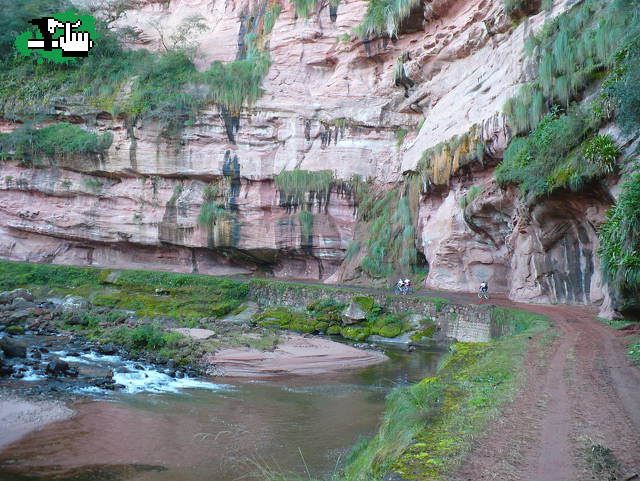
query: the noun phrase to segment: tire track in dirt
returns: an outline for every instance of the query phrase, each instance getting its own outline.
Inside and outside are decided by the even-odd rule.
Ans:
[[[470,454],[450,479],[466,481],[484,479],[547,481],[567,481],[593,479],[586,460],[587,449],[596,442],[611,449],[620,462],[623,476],[640,472],[640,370],[632,365],[626,357],[619,332],[604,326],[595,319],[595,310],[585,307],[530,305],[513,303],[498,299],[495,303],[505,307],[514,307],[550,316],[559,337],[546,350],[535,340],[531,342],[525,361],[524,385],[521,391],[486,432],[476,441]]]

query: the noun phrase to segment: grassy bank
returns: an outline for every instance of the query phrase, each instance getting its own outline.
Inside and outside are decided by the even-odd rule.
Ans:
[[[630,342],[627,345],[627,354],[634,364],[640,366],[640,336],[630,336],[629,338]],[[599,320],[609,327],[620,330],[632,325],[640,323],[639,321],[617,320],[611,320],[601,319]]]
[[[456,343],[447,357],[443,360],[436,376],[427,378],[411,386],[396,389],[388,396],[386,409],[377,435],[370,439],[363,439],[354,447],[347,459],[344,470],[333,477],[337,481],[380,481],[391,472],[396,472],[406,479],[427,480],[443,479],[461,460],[468,451],[473,440],[499,412],[502,405],[513,397],[520,385],[524,358],[530,336],[548,328],[545,318],[527,312],[510,309],[496,309],[496,316],[501,319],[509,335],[488,343]]]
[[[357,290],[335,288],[277,281],[228,279],[211,276],[150,271],[106,269],[0,261],[0,291],[26,287],[40,300],[50,297],[80,296],[91,302],[87,308],[73,313],[55,313],[49,324],[57,329],[72,332],[102,344],[114,343],[136,353],[150,353],[164,359],[173,359],[182,364],[194,364],[207,353],[222,347],[245,346],[263,350],[276,347],[282,331],[330,334],[361,341],[372,334],[390,338],[415,330],[415,340],[433,336],[437,329],[434,321],[426,315],[417,319],[408,312],[398,314],[378,304],[373,297],[359,295]],[[303,299],[308,291],[312,292],[313,301],[305,301],[298,309],[279,305],[260,309],[249,301],[268,301],[260,297],[270,295],[279,300],[291,298]],[[209,329],[215,332],[215,338],[198,342],[176,333],[174,329],[184,327]],[[357,304],[366,317],[351,325],[343,325],[343,313],[350,302]],[[12,322],[6,328],[9,333],[20,333],[34,321],[34,316],[26,316],[19,322]],[[439,312],[447,301],[443,299],[420,299],[424,302],[432,302]],[[244,322],[224,322],[225,317],[244,314]],[[341,295],[347,302],[331,299]]]

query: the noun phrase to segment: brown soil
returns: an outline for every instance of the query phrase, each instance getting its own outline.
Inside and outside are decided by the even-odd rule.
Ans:
[[[594,477],[588,463],[588,450],[597,443],[612,450],[619,463],[623,479],[640,472],[640,369],[631,365],[624,352],[623,333],[604,326],[595,319],[595,310],[570,306],[519,305],[502,299],[492,299],[492,303],[508,307],[516,307],[547,315],[553,320],[555,338],[550,338],[548,334],[538,336],[531,341],[525,361],[525,377],[521,391],[496,420],[488,431],[474,442],[474,446],[466,461],[449,479],[458,480],[497,479],[501,480],[564,481],[603,479]]]

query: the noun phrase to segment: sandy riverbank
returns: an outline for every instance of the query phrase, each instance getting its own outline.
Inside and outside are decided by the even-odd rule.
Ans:
[[[217,374],[235,377],[266,377],[284,374],[317,374],[327,372],[364,367],[382,362],[388,359],[386,355],[377,351],[359,349],[348,345],[317,337],[304,337],[300,335],[287,335],[273,351],[263,351],[247,348],[231,348],[219,350],[214,354],[207,356],[205,360]]]
[[[67,407],[61,402],[55,401],[30,401],[18,398],[9,394],[4,393],[0,393],[0,450],[30,432],[37,430],[51,423],[70,418],[75,412]]]

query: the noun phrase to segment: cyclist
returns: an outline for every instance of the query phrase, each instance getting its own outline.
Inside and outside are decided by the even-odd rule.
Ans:
[[[397,293],[399,294],[403,294],[405,285],[404,280],[400,279],[399,279],[396,284],[395,288]]]
[[[485,281],[484,281],[480,284],[479,297],[483,298],[488,299],[488,283]]]
[[[405,292],[405,294],[409,293],[411,286],[411,280],[407,278],[407,279],[404,280]]]

